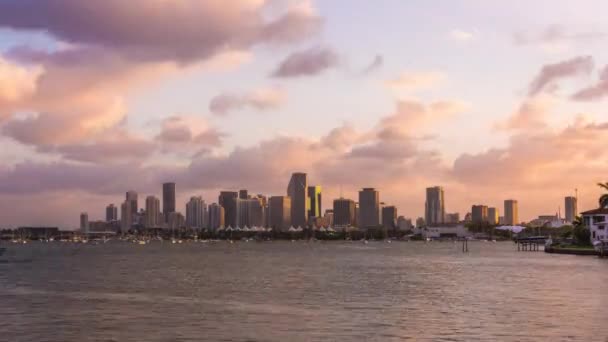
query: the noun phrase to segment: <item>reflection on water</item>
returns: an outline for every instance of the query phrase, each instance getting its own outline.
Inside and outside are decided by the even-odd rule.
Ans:
[[[529,341],[548,340],[605,341],[608,334],[605,315],[608,304],[608,261],[592,257],[550,255],[540,252],[518,252],[512,243],[471,243],[468,255],[461,253],[460,245],[451,243],[392,243],[372,242],[366,245],[356,242],[308,243],[274,242],[270,243],[166,244],[159,243],[143,246],[115,243],[96,246],[61,244],[7,245],[12,260],[33,259],[31,263],[0,263],[0,336],[8,341],[197,341],[204,340],[247,341],[403,340],[488,341]]]

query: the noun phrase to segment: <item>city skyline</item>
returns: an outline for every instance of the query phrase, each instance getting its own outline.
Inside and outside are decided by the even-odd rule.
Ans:
[[[482,203],[503,213],[505,199],[518,199],[520,221],[530,221],[542,213],[566,212],[564,197],[577,195],[578,211],[596,208],[599,191],[594,184],[608,179],[608,120],[604,111],[608,89],[602,72],[608,63],[608,49],[604,47],[608,26],[601,14],[608,4],[598,0],[579,7],[566,0],[526,3],[530,16],[521,16],[521,7],[510,3],[411,1],[362,2],[299,0],[237,0],[229,2],[190,0],[172,8],[165,0],[134,0],[132,7],[115,0],[96,2],[88,7],[77,1],[38,2],[26,0],[0,1],[0,144],[0,214],[2,227],[46,225],[77,228],[79,213],[88,212],[91,220],[110,202],[120,210],[127,191],[136,191],[139,208],[149,194],[159,199],[162,207],[175,203],[180,208],[194,195],[209,203],[216,202],[219,191],[247,189],[252,193],[284,195],[286,181],[295,170],[307,173],[310,184],[322,186],[324,204],[344,196],[356,200],[360,189],[371,186],[381,192],[381,201],[394,205],[407,218],[425,217],[425,188],[440,185],[446,190],[444,221],[453,213],[467,214],[473,204]],[[176,182],[177,198],[166,201],[157,184]],[[65,19],[65,13],[88,18],[86,26]],[[293,201],[300,218],[301,202]],[[175,23],[167,32],[166,21]]]

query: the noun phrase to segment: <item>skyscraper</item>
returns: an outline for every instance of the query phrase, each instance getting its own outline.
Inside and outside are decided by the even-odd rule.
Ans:
[[[272,196],[269,200],[269,212],[270,210],[269,218],[270,220],[269,225],[273,230],[286,231],[290,227],[292,207],[292,202],[290,196]]]
[[[355,223],[355,201],[348,199],[341,198],[339,199],[335,199],[333,203],[333,225],[337,227],[342,227],[353,226]]]
[[[438,186],[434,187],[426,188],[425,218],[425,222],[427,226],[432,226],[444,223],[445,219],[445,210],[444,191],[442,187]]]
[[[156,228],[161,226],[160,202],[160,200],[154,196],[146,196],[145,216],[145,220],[144,224],[146,228]]]
[[[176,184],[171,182],[169,183],[163,183],[163,196],[162,200],[163,204],[163,209],[162,207],[165,223],[168,223],[170,214],[176,211]]]
[[[396,228],[397,226],[397,219],[398,217],[397,212],[397,208],[394,206],[386,206],[382,207],[382,224],[384,228],[391,230]]]
[[[264,225],[265,207],[265,198],[255,197],[243,199],[237,199],[237,226],[242,228],[245,227],[260,227]]]
[[[380,209],[379,192],[372,188],[363,188],[359,193],[359,219],[358,226],[361,228],[374,228],[380,226]]]
[[[307,223],[308,207],[309,203],[307,199],[307,177],[306,173],[293,173],[290,180],[287,190],[287,194],[291,200],[291,224],[295,227],[306,227]]]
[[[122,203],[121,208],[121,232],[122,234],[126,234],[131,228],[133,223],[133,216],[131,207],[132,203],[131,201],[126,200]]]
[[[226,227],[230,227],[235,228],[237,225],[237,204],[238,192],[230,191],[221,191],[218,200],[219,205],[221,205],[224,209],[224,222]]]
[[[244,189],[243,190],[239,190],[239,193],[238,198],[241,199],[245,199],[249,198],[248,191],[249,190]]]
[[[488,223],[492,225],[496,225],[499,224],[499,212],[496,207],[492,207],[488,208]]]
[[[224,220],[224,208],[216,203],[214,203],[208,206],[208,228],[214,231],[221,227],[225,227]]]
[[[186,226],[190,228],[198,229],[202,229],[205,221],[205,211],[206,207],[205,203],[202,198],[203,197],[197,196],[199,197],[191,197],[190,201],[186,205]]]
[[[472,219],[473,223],[481,224],[482,223],[487,223],[488,221],[488,207],[484,205],[474,205],[473,204],[471,214],[472,212]]]
[[[577,202],[577,198],[572,196],[567,196],[569,197],[565,197],[565,218],[566,222],[570,222],[570,223],[574,222],[575,219],[578,214]]]
[[[132,215],[134,216],[137,214],[138,210],[138,196],[137,192],[131,190],[131,191],[126,192],[126,196],[125,198],[126,200],[131,202],[130,206],[132,211]]]
[[[321,186],[308,186],[308,199],[309,203],[308,205],[309,209],[308,212],[308,216],[309,220],[314,218],[321,217],[323,213],[322,210],[322,190]]]
[[[504,224],[507,225],[515,225],[519,224],[518,209],[518,201],[516,200],[505,200],[504,203]]]
[[[106,208],[106,215],[105,213],[106,221],[109,222],[113,222],[118,220],[118,208],[113,204],[109,204]]]
[[[88,213],[84,212],[80,214],[80,231],[84,234],[88,234],[89,230],[89,226]]]

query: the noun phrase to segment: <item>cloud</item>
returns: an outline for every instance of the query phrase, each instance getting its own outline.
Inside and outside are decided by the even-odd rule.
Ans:
[[[599,81],[595,84],[582,89],[578,91],[571,95],[571,99],[578,101],[591,101],[595,100],[600,99],[608,95],[608,65],[600,72]]]
[[[509,118],[506,122],[502,122],[495,125],[495,128],[501,130],[537,130],[547,126],[545,119],[552,106],[552,101],[547,97],[539,97],[535,98],[530,98],[525,100],[520,106]]]
[[[208,58],[226,49],[242,49],[258,43],[298,41],[318,32],[321,21],[310,5],[293,7],[275,18],[268,19],[262,14],[267,1],[259,0],[233,0],[228,4],[222,0],[186,0],[177,2],[162,0],[132,0],[127,7],[123,0],[107,0],[99,2],[85,2],[77,0],[51,0],[42,2],[34,0],[8,0],[0,2],[0,26],[21,30],[37,30],[47,32],[58,40],[77,46],[95,46],[112,52],[130,60],[147,61],[175,61],[187,63]]]
[[[98,140],[87,142],[69,144],[58,146],[52,150],[57,153],[61,154],[64,160],[68,160],[84,162],[89,162],[97,164],[104,163],[140,162],[145,160],[152,156],[156,150],[155,144],[146,139],[139,137],[135,137],[124,131],[118,131],[103,137]]]
[[[329,69],[337,66],[339,62],[339,59],[336,53],[331,49],[323,47],[313,47],[308,49],[295,52],[286,57],[277,67],[272,73],[272,77],[283,78],[287,78],[317,75]]]
[[[384,57],[381,55],[376,55],[370,64],[363,68],[361,72],[362,75],[367,75],[381,68],[384,64]]]
[[[533,96],[537,95],[549,86],[554,84],[555,81],[576,76],[588,74],[593,70],[594,64],[592,56],[579,56],[567,60],[552,64],[545,65],[533,80],[529,87],[528,95]]]
[[[28,68],[11,62],[7,60],[0,55],[0,119],[8,116],[11,110],[11,106],[34,93],[37,87],[37,83],[39,76],[44,72],[40,66],[36,66]]]
[[[280,107],[286,100],[286,94],[281,88],[262,88],[244,93],[223,93],[216,96],[211,99],[209,106],[210,111],[215,114],[223,116],[235,111],[241,110],[245,108],[251,108],[260,111],[274,110]]]
[[[597,31],[568,32],[566,28],[560,25],[555,24],[547,27],[538,33],[532,33],[524,31],[520,31],[513,34],[513,42],[517,45],[522,45],[539,44],[543,45],[550,44],[557,44],[566,42],[579,41],[604,39],[608,36],[605,32]]]
[[[446,77],[443,73],[435,71],[423,72],[413,72],[403,72],[396,78],[385,82],[385,85],[391,90],[402,93],[409,93],[433,88],[445,82]]]
[[[468,31],[460,29],[454,29],[450,31],[449,30],[448,37],[451,39],[455,41],[464,42],[472,41],[476,38],[477,34],[475,31]]]
[[[160,144],[162,152],[180,154],[188,156],[208,151],[209,149],[221,146],[222,140],[225,135],[209,125],[207,121],[200,117],[192,116],[182,116],[176,115],[165,119],[161,123],[161,128],[159,133],[155,139]]]

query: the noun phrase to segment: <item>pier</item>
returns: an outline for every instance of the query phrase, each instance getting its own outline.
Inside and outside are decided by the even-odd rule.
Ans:
[[[540,245],[544,247],[546,241],[549,237],[539,236],[534,237],[520,238],[515,240],[517,247],[517,251],[541,251]]]

